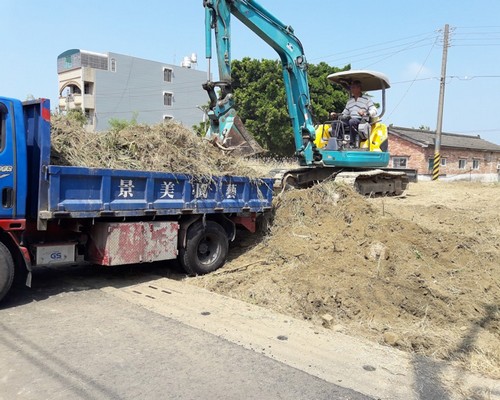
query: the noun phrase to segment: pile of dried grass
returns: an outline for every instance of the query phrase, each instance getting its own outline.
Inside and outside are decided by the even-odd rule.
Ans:
[[[87,132],[69,119],[62,116],[53,116],[52,121],[52,142],[51,163],[57,165],[66,165],[102,168],[124,169],[183,173],[198,176],[233,175],[248,176],[254,178],[258,175],[256,171],[250,167],[244,159],[224,154],[219,150],[178,123],[169,121],[155,126],[139,125],[130,126],[120,131],[109,131],[94,133]]]

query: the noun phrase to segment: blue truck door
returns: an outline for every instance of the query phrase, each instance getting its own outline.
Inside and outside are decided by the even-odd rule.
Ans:
[[[15,188],[16,164],[14,147],[15,119],[15,103],[5,98],[0,98],[0,116],[1,120],[0,125],[0,192],[1,196],[0,215],[0,219],[10,219],[16,217],[16,192]]]
[[[26,154],[26,141],[24,129],[23,107],[20,101],[4,97],[0,97],[0,220],[5,219],[11,219],[24,218],[26,213]]]

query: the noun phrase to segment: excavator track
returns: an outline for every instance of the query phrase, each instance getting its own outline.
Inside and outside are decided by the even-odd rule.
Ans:
[[[377,170],[358,172],[341,172],[335,176],[335,181],[339,182],[343,182],[354,187],[356,191],[365,196],[378,195],[391,195],[398,196],[402,195],[408,186],[409,180],[404,172],[403,172]]]
[[[283,169],[277,169],[270,171],[270,176],[275,180],[274,187],[276,191],[281,191],[293,188],[306,188],[323,181],[328,180],[334,180],[337,182],[342,182],[352,187],[359,193],[365,196],[385,196],[387,195],[398,196],[402,195],[408,186],[409,182],[409,176],[404,172],[400,171],[376,169],[370,170],[347,170],[343,168],[319,167],[306,167],[291,170]]]

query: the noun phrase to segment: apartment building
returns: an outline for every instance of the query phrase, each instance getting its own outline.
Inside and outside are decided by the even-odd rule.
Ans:
[[[198,107],[206,104],[208,100],[207,94],[201,87],[207,78],[206,73],[192,68],[195,59],[194,55],[180,66],[114,53],[99,53],[78,49],[70,49],[57,56],[57,64],[59,87],[59,110],[64,111],[75,108],[81,108],[87,118],[87,131],[97,131],[109,129],[109,119],[129,120],[134,119],[139,123],[154,124],[169,119],[174,119],[189,128],[203,120],[203,113]]]

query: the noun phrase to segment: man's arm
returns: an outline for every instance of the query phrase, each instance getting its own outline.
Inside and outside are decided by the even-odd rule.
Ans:
[[[367,104],[366,102],[367,110],[367,111],[370,117],[375,117],[377,114],[377,110],[373,102],[370,98],[367,98]]]

